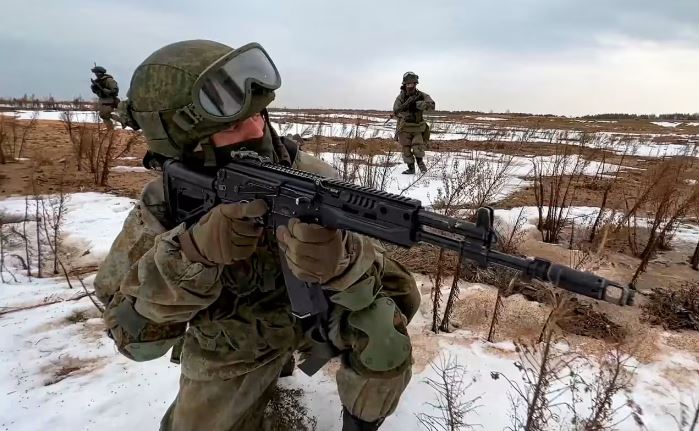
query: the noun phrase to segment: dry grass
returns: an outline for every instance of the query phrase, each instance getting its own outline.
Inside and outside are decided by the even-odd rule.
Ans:
[[[579,302],[569,312],[558,318],[556,322],[557,326],[567,333],[579,335],[607,341],[615,343],[622,342],[629,333],[625,328],[609,319],[604,313],[595,310],[592,304]]]
[[[648,302],[642,306],[642,317],[644,321],[654,325],[659,325],[668,330],[692,330],[699,331],[699,284],[691,284],[687,283],[682,287],[672,291],[657,289],[652,290],[648,295]]]
[[[44,382],[44,386],[49,386],[58,383],[67,378],[87,374],[102,366],[103,361],[99,358],[80,359],[72,356],[66,355],[53,362],[43,370],[49,375],[48,379]]]

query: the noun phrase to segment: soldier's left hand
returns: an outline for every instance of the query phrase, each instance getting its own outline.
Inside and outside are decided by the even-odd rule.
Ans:
[[[294,218],[289,221],[288,226],[281,226],[277,228],[276,236],[291,270],[298,279],[309,282],[324,283],[341,274],[347,269],[350,259],[346,247],[346,236],[339,230],[326,228],[320,225],[304,223]]]
[[[416,108],[421,111],[427,109],[427,106],[425,101],[423,100],[421,100],[416,102]]]

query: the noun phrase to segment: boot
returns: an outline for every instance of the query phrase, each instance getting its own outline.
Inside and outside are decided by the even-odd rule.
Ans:
[[[423,159],[419,158],[417,160],[416,158],[417,164],[421,173],[425,173],[427,172],[427,168],[423,161]]]
[[[342,431],[377,431],[382,423],[383,423],[384,419],[382,418],[374,422],[366,422],[362,420],[351,415],[346,408],[343,407],[343,426]]]
[[[415,164],[413,163],[408,163],[408,169],[402,172],[402,174],[415,174]]]

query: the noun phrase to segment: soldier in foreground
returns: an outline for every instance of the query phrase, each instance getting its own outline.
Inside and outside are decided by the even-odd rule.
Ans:
[[[300,351],[318,366],[335,354],[341,356],[341,366],[336,375],[345,431],[377,430],[385,418],[395,411],[398,402],[411,377],[412,351],[406,327],[419,307],[420,296],[413,278],[402,265],[386,257],[379,245],[366,237],[292,219],[272,233],[261,228],[258,220],[269,210],[263,200],[218,205],[191,227],[174,224],[167,209],[162,179],[147,184],[139,202],[128,216],[95,280],[95,290],[106,305],[104,320],[119,351],[136,362],[161,357],[182,339],[180,388],[178,394],[161,421],[161,430],[265,430],[263,412],[280,373],[295,351]],[[274,98],[274,91],[282,84],[278,71],[265,51],[258,44],[249,44],[235,50],[217,42],[197,40],[170,44],[151,54],[133,73],[127,101],[120,103],[120,116],[143,132],[151,151],[144,162],[152,166],[167,158],[176,158],[195,169],[211,169],[231,161],[231,150],[254,151],[280,164],[326,176],[337,175],[329,165],[299,150],[296,143],[278,136],[270,123],[265,108]],[[280,267],[283,258],[299,280],[321,283],[331,306],[323,328],[293,316]],[[313,329],[326,333],[324,340],[310,339]],[[390,346],[385,341],[386,333],[399,342]]]
[[[415,174],[415,162],[423,174],[427,169],[424,163],[425,147],[429,140],[429,125],[424,121],[423,113],[435,109],[435,103],[429,95],[416,89],[418,82],[418,75],[412,72],[406,72],[403,76],[401,90],[393,105],[393,112],[397,119],[397,136],[402,149],[403,159],[409,168],[402,174]]]
[[[90,70],[96,75],[96,79],[91,79],[91,91],[99,98],[98,103],[98,112],[100,117],[108,128],[113,129],[112,113],[119,103],[118,93],[119,91],[117,83],[111,75],[106,73],[106,68],[99,66],[95,66]]]

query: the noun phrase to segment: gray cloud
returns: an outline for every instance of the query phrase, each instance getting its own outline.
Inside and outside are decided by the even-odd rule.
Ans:
[[[699,72],[699,3],[695,0],[652,1],[644,0],[515,0],[496,2],[485,0],[439,0],[429,3],[410,0],[332,2],[317,0],[250,2],[242,4],[217,0],[196,3],[182,0],[166,2],[125,0],[96,2],[77,0],[66,3],[27,0],[5,4],[0,24],[0,95],[38,94],[71,97],[80,94],[89,98],[89,69],[93,60],[107,67],[117,78],[125,92],[134,67],[152,51],[169,42],[191,38],[208,38],[235,45],[258,40],[269,50],[282,72],[284,83],[276,102],[278,106],[304,107],[390,108],[399,80],[404,70],[413,69],[421,75],[421,85],[445,109],[519,110],[540,112],[573,113],[619,110],[631,112],[673,110],[696,111],[699,94],[695,77]]]

